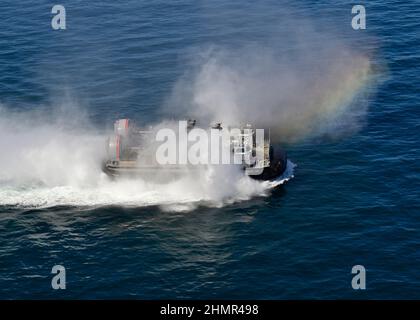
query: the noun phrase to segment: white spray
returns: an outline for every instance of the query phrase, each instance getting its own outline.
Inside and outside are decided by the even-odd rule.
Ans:
[[[177,179],[162,183],[162,181],[144,180],[140,178],[112,180],[102,172],[101,165],[105,155],[105,133],[97,131],[85,121],[75,120],[80,118],[73,108],[73,118],[63,117],[59,113],[52,117],[45,114],[32,112],[14,113],[6,108],[0,108],[0,115],[0,191],[0,206],[35,207],[48,207],[60,205],[89,206],[117,205],[128,206],[146,206],[157,205],[169,210],[190,210],[199,205],[218,206],[250,198],[257,195],[264,196],[274,186],[282,183],[291,177],[291,172],[279,181],[260,183],[246,177],[238,168],[228,167],[223,168],[211,167],[205,170],[193,171]]]

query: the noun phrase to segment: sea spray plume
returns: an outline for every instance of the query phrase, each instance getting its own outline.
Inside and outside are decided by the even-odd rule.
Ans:
[[[0,153],[0,206],[32,207],[49,207],[63,205],[90,207],[94,206],[115,205],[138,207],[143,206],[162,206],[169,211],[191,210],[200,205],[218,207],[231,203],[269,194],[270,190],[277,184],[282,183],[291,177],[292,171],[286,176],[273,183],[255,181],[244,175],[240,169],[234,166],[222,167],[209,167],[202,170],[189,172],[179,179],[169,180],[165,183],[138,178],[111,180],[100,169],[105,150],[105,134],[91,125],[87,119],[77,122],[77,107],[71,112],[73,119],[67,119],[69,112],[63,118],[59,116],[60,112],[53,116],[45,112],[14,112],[10,109],[2,107],[0,111],[0,149],[7,151]],[[160,126],[172,126],[173,122],[163,122]]]
[[[236,49],[213,48],[199,55],[198,61],[194,61],[194,67],[184,74],[175,86],[171,96],[166,103],[166,109],[172,113],[187,114],[208,122],[220,121],[227,124],[250,123],[258,127],[270,127],[273,140],[284,142],[293,142],[303,138],[325,134],[341,134],[355,131],[359,128],[367,107],[366,90],[370,74],[370,60],[368,56],[355,51],[340,41],[319,35],[309,34],[307,38],[314,37],[306,43],[302,38],[297,46],[284,50],[252,46]]]
[[[8,183],[23,185],[30,183],[36,183],[50,187],[65,185],[79,185],[96,184],[97,176],[101,169],[100,160],[104,155],[103,137],[91,127],[85,125],[87,121],[82,121],[73,107],[73,113],[61,113],[61,111],[49,112],[32,111],[20,112],[13,111],[4,107],[0,107],[0,149],[4,151],[0,155],[0,182],[8,181]]]

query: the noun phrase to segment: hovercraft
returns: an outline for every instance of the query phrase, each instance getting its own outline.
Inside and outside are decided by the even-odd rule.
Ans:
[[[103,162],[103,172],[112,177],[133,177],[150,178],[165,177],[169,174],[178,176],[203,167],[202,164],[193,165],[189,164],[169,164],[163,165],[156,161],[156,132],[153,128],[141,129],[131,119],[120,119],[114,122],[114,133],[108,138],[106,146],[108,156]],[[269,136],[260,137],[260,144],[257,143],[257,130],[248,124],[237,129],[231,138],[229,148],[231,156],[242,159],[239,164],[246,175],[257,180],[274,180],[282,176],[287,166],[287,153],[279,147],[271,145]],[[187,133],[196,128],[196,120],[184,121]],[[219,122],[209,128],[221,131],[225,130]]]

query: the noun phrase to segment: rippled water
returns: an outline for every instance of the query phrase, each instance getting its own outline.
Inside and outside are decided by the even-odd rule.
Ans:
[[[52,31],[49,1],[6,1],[0,2],[0,298],[8,298],[340,298],[420,298],[419,259],[419,106],[419,7],[417,1],[366,1],[367,30],[355,32],[351,27],[351,1],[296,2],[264,1],[126,1],[122,4],[109,1],[69,1],[64,3],[67,13],[67,30]],[[193,178],[157,186],[140,181],[111,183],[101,174],[98,162],[103,146],[103,136],[115,118],[127,116],[145,124],[179,116],[179,103],[193,101],[202,107],[227,114],[239,98],[241,107],[261,103],[258,115],[268,114],[275,133],[281,136],[295,167],[292,180],[276,188],[241,180],[233,173]],[[367,291],[354,291],[351,287],[351,268],[358,263],[367,268]],[[51,290],[51,267],[57,263],[67,267],[67,290]],[[223,52],[221,60],[203,66],[213,51]],[[266,107],[281,102],[282,113]],[[203,108],[186,110],[203,112]]]

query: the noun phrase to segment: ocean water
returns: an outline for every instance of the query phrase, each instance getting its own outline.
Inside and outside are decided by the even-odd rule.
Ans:
[[[420,298],[419,137],[420,7],[418,1],[362,1],[366,8],[366,30],[352,30],[351,1],[195,1],[60,1],[66,8],[66,30],[52,30],[50,1],[17,0],[0,2],[0,299],[109,299],[113,298],[158,299],[182,298],[303,299],[407,299]],[[291,162],[283,181],[260,183],[246,179],[234,171],[223,172],[211,171],[161,183],[140,180],[110,181],[100,170],[105,138],[115,119],[129,116],[144,126],[189,116],[227,120],[250,120],[270,126],[273,139],[284,146]],[[66,268],[66,290],[51,289],[52,267],[59,264]],[[366,269],[366,290],[352,290],[352,266],[363,265]]]

